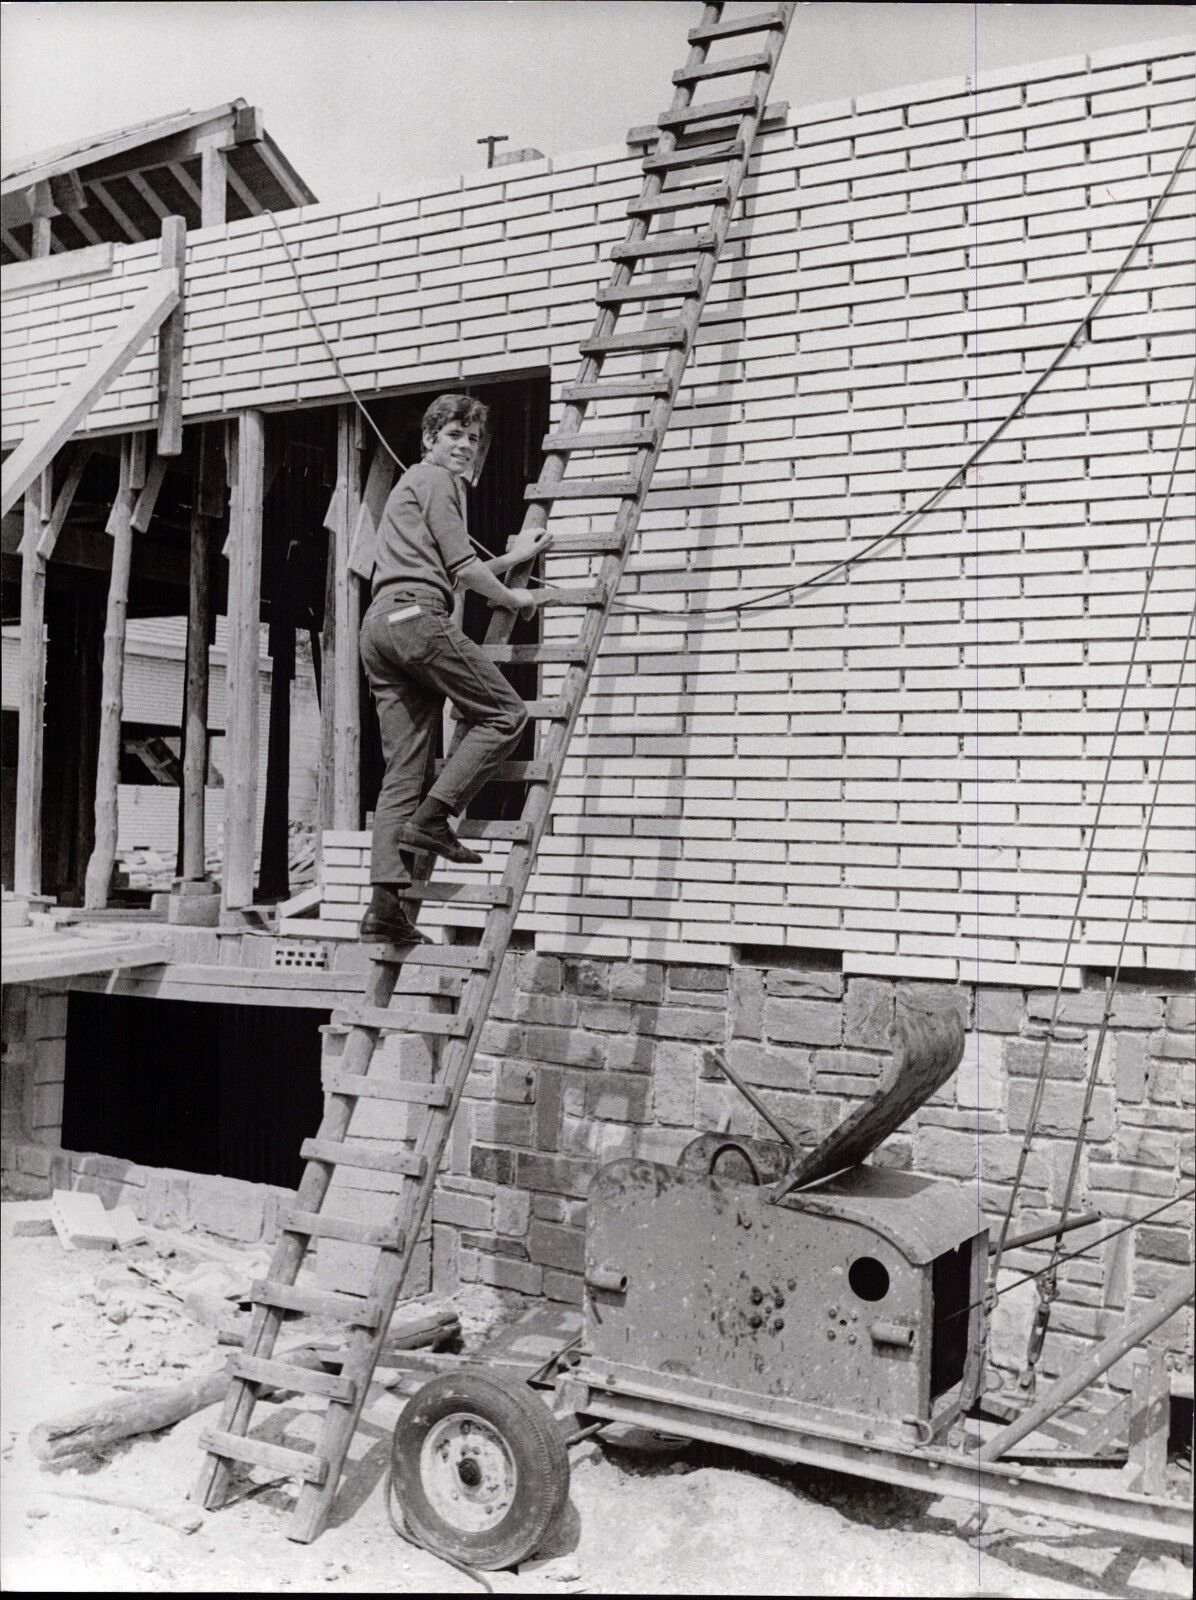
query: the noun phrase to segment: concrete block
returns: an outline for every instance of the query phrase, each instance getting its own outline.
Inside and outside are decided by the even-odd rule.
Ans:
[[[1196,993],[1174,994],[1167,999],[1165,1019],[1167,1028],[1176,1031],[1191,1030],[1196,1027]]]
[[[931,1127],[918,1129],[914,1137],[917,1169],[952,1177],[975,1178],[979,1154],[979,1142],[977,1137],[964,1132]]]
[[[832,1063],[838,1059],[838,1053],[812,1051],[799,1047],[786,1048],[762,1045],[747,1041],[733,1041],[727,1049],[727,1060],[733,1071],[753,1086],[806,1092],[811,1086],[813,1065],[822,1054]],[[723,1077],[716,1067],[703,1071],[703,1077],[710,1077],[717,1081]]]
[[[845,979],[841,972],[816,969],[811,970],[769,969],[764,974],[765,993],[770,997],[796,999],[841,1000],[844,991]]]
[[[587,1084],[586,1102],[588,1114],[593,1117],[623,1122],[645,1122],[649,1120],[649,1079],[644,1075],[608,1072],[594,1077]]]
[[[528,1230],[531,1202],[531,1196],[525,1192],[509,1188],[497,1188],[494,1193],[493,1204],[493,1228],[499,1235],[522,1238]],[[537,1199],[545,1199],[550,1197],[538,1196]]]
[[[954,1078],[956,1104],[961,1107],[994,1110],[999,1109],[1003,1103],[1004,1079],[1003,1054],[1005,1036],[997,1033],[975,1033],[966,1038],[963,1058]]]
[[[607,995],[610,971],[606,963],[589,960],[564,962],[564,988],[566,992],[582,996],[598,997]]]
[[[263,1234],[266,1191],[265,1186],[197,1175],[190,1179],[190,1217],[196,1227],[218,1236],[246,1242],[257,1242]]]
[[[491,1228],[493,1217],[493,1204],[487,1196],[477,1194],[459,1193],[444,1187],[438,1187],[433,1196],[432,1205],[432,1215],[433,1225],[444,1224],[460,1228],[484,1230]]]
[[[975,999],[976,1029],[984,1033],[993,1034],[1017,1033],[1026,1014],[1024,993],[1021,989],[991,987],[986,985],[977,989]]]
[[[717,966],[669,964],[666,969],[667,985],[670,991],[677,990],[689,992],[725,993],[729,985],[729,975],[726,968]]]
[[[656,1121],[668,1125],[693,1128],[694,1119],[697,1076],[695,1065],[686,1059],[671,1059],[658,1057],[652,1075],[652,1112]]]
[[[763,1027],[765,1037],[774,1042],[813,1045],[837,1045],[842,1037],[843,1013],[838,1005],[816,1001],[773,999],[766,999],[764,1004]]]
[[[562,965],[559,958],[534,954],[524,954],[519,958],[516,968],[516,982],[519,989],[527,993],[558,994],[562,987]]]
[[[479,1255],[477,1259],[478,1281],[499,1288],[512,1290],[529,1296],[540,1296],[543,1291],[544,1269],[539,1265],[502,1256]]]
[[[577,1159],[569,1156],[519,1152],[515,1157],[515,1173],[518,1186],[534,1191],[541,1191],[584,1199],[596,1168],[595,1161]]]
[[[761,969],[741,966],[733,971],[729,1011],[732,1036],[760,1039],[762,1034],[764,981],[765,975]]]
[[[543,1275],[543,1293],[547,1299],[564,1304],[581,1305],[584,1291],[582,1278],[577,1274],[546,1268]]]
[[[528,1252],[533,1262],[560,1270],[579,1273],[583,1270],[585,1253],[585,1235],[581,1230],[560,1227],[541,1221],[535,1221],[530,1226],[528,1236]]]
[[[650,1002],[657,1002],[662,998],[664,985],[662,964],[656,963],[628,963],[615,963],[610,969],[608,991],[611,998]]]
[[[891,1045],[890,1029],[895,1015],[895,993],[893,985],[869,978],[850,978],[843,1008],[843,1042],[849,1046],[858,1046],[878,1050],[888,1050]]]

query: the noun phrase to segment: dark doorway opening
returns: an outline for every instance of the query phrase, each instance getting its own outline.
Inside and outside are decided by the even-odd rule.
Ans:
[[[172,1168],[294,1188],[302,1175],[299,1144],[317,1131],[322,1112],[319,1026],[328,1022],[331,1013],[313,1008],[266,1007],[71,993],[69,1001],[62,1143],[66,1148],[110,1155],[148,1166]]]

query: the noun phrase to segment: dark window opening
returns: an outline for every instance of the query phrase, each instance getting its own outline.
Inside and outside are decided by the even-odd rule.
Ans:
[[[930,1393],[933,1400],[953,1387],[962,1380],[967,1358],[970,1324],[969,1307],[972,1273],[972,1240],[965,1240],[960,1246],[937,1257],[932,1263],[932,1290],[933,1310]]]
[[[884,1298],[890,1288],[890,1275],[881,1261],[869,1256],[863,1256],[853,1261],[848,1272],[848,1283],[859,1299],[874,1303]]]
[[[294,1188],[302,1176],[301,1141],[316,1132],[322,1115],[319,1026],[328,1022],[331,1013],[313,1008],[263,1007],[112,996],[78,992],[69,998],[62,1145],[72,1150],[105,1154],[153,1167],[165,1167]]]
[[[1171,992],[1191,992],[1196,986],[1196,974],[1187,969],[1135,968],[1123,966],[1117,976],[1118,987],[1123,990],[1129,989]],[[1102,989],[1114,976],[1114,967],[1087,966],[1082,968],[1082,986],[1087,989]]]

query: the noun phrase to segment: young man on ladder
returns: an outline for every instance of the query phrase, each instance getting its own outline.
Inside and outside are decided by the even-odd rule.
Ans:
[[[492,604],[515,612],[543,603],[548,592],[506,587],[498,575],[539,555],[552,541],[546,529],[520,535],[504,555],[484,563],[477,557],[467,532],[464,481],[474,467],[488,416],[487,407],[469,397],[447,394],[432,403],[422,421],[423,460],[403,473],[388,499],[378,529],[372,601],[360,628],[360,653],[376,705],[386,766],[375,810],[371,864],[372,897],[360,927],[363,941],[428,942],[407,913],[403,894],[411,888],[410,854],[432,853],[458,863],[478,863],[483,858],[460,843],[449,823],[515,746],[528,721],[526,707],[498,669],[452,620],[454,586],[471,589]],[[430,788],[439,725],[446,697],[462,715],[464,735]]]

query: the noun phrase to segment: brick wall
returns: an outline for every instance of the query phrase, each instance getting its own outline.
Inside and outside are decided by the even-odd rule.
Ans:
[[[828,948],[853,972],[1004,983],[1049,982],[1063,956],[1070,908],[1139,606],[1144,566],[1193,360],[1193,163],[1092,331],[969,482],[879,559],[792,608],[701,620],[703,605],[807,577],[879,532],[948,474],[1045,365],[1136,235],[1183,146],[1192,119],[1193,53],[1188,43],[1058,62],[808,109],[763,137],[661,462],[627,587],[686,620],[621,616],[607,637],[523,920],[545,951],[722,962],[743,943]],[[352,378],[366,393],[547,368],[559,394],[640,176],[626,149],[604,149],[427,184],[360,203],[294,211],[282,223],[309,292]],[[341,392],[301,308],[278,240],[261,218],[193,234],[188,249],[186,415],[335,399]],[[1144,814],[1146,764],[1157,761],[1191,601],[1192,477],[1178,481],[1074,964],[1111,962]],[[118,248],[113,276],[7,302],[4,437],[18,436],[132,300],[156,260],[152,246]],[[1132,964],[1173,968],[1192,959],[1191,700],[1182,708],[1130,940]],[[151,421],[154,363],[148,350],[97,406],[90,425],[112,429]],[[592,507],[567,501],[560,528],[584,527]]]

